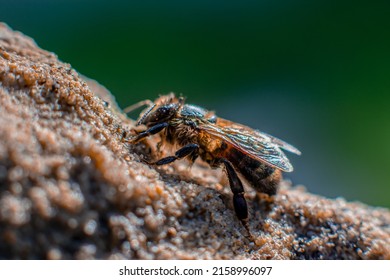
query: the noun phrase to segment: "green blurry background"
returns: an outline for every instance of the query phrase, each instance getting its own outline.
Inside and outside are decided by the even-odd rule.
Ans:
[[[296,184],[304,184],[309,191],[330,197],[342,196],[349,200],[358,200],[369,204],[390,207],[390,92],[390,1],[367,1],[366,5],[353,1],[304,1],[298,0],[270,1],[149,1],[77,1],[73,0],[51,1],[6,1],[0,0],[0,20],[34,38],[41,47],[56,53],[61,60],[69,63],[80,72],[100,82],[114,94],[120,106],[125,107],[145,98],[153,99],[162,93],[173,91],[185,95],[188,101],[215,110],[221,116],[270,133],[297,146],[304,153],[301,157],[289,155],[296,171],[285,175]]]

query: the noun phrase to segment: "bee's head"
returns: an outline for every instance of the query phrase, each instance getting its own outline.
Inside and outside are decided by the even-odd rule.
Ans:
[[[178,110],[184,103],[184,99],[180,97],[181,98],[177,98],[173,93],[168,95],[160,97],[146,109],[142,112],[138,121],[136,125],[145,125],[149,127],[154,125],[158,123],[164,122],[169,120],[175,116]]]

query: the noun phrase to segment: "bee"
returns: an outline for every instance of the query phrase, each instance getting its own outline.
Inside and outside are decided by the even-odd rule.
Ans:
[[[223,167],[226,172],[231,190],[233,194],[233,204],[236,215],[253,241],[248,222],[248,208],[244,193],[243,185],[237,173],[241,174],[251,185],[258,192],[267,194],[271,196],[276,194],[278,185],[282,177],[282,172],[293,172],[293,167],[281,149],[300,155],[300,151],[291,145],[273,136],[248,127],[216,116],[213,111],[208,111],[198,106],[185,104],[184,98],[169,94],[158,98],[154,102],[146,100],[125,109],[126,113],[145,105],[149,106],[141,113],[136,125],[139,126],[144,125],[146,129],[133,135],[126,140],[132,143],[136,143],[149,136],[160,133],[162,141],[180,147],[173,155],[165,157],[153,162],[147,162],[151,165],[158,166],[169,164],[179,159],[188,158],[192,163],[199,157],[213,168]]]

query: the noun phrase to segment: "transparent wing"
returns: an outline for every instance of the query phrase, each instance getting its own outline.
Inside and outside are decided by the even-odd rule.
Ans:
[[[261,131],[255,130],[256,133],[262,135],[268,136],[270,139],[272,143],[276,144],[283,149],[292,153],[299,155],[301,155],[301,152],[296,148],[290,144],[287,143],[282,140],[279,139],[273,136]]]
[[[219,118],[218,117],[216,124],[209,123],[205,123],[199,126],[199,128],[216,137],[225,141],[245,154],[257,160],[262,161],[274,167],[286,172],[292,172],[293,168],[287,157],[285,155],[280,148],[283,148],[294,153],[301,154],[298,150],[292,146],[274,137],[259,131],[253,130],[248,127]]]

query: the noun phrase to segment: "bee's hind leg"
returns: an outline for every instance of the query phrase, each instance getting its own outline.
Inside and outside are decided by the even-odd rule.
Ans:
[[[221,161],[225,166],[226,171],[229,179],[230,187],[233,193],[233,203],[236,215],[238,219],[239,219],[249,235],[248,238],[252,242],[254,239],[250,231],[248,220],[248,209],[246,200],[244,196],[244,189],[242,183],[232,165],[229,161],[225,159],[221,159]]]

